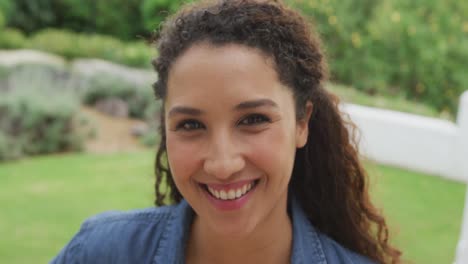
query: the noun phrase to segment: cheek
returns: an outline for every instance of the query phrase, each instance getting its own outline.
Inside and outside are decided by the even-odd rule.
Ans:
[[[263,133],[257,137],[251,138],[249,145],[249,158],[254,165],[270,175],[281,175],[281,177],[289,177],[291,173],[294,160],[295,150],[295,143],[294,138],[290,130],[278,128],[263,132]]]
[[[194,171],[196,170],[199,163],[197,152],[200,149],[198,145],[193,142],[181,139],[175,135],[168,134],[166,140],[167,153],[168,157],[168,162],[170,166],[171,172],[176,183],[189,179],[190,175],[193,175]]]

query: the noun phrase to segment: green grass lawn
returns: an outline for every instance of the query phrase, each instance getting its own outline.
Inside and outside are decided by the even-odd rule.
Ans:
[[[139,152],[134,153],[103,155],[75,154],[34,158],[0,165],[0,263],[46,263],[59,251],[78,229],[80,224],[85,218],[104,210],[138,208],[151,206],[153,201],[152,152]],[[465,190],[465,185],[437,178],[387,167],[367,164],[372,181],[372,191],[378,205],[382,207],[395,234],[395,242],[404,252],[406,258],[414,263],[435,264],[452,263],[460,228]]]

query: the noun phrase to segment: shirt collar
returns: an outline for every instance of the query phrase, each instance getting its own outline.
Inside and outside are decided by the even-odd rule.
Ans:
[[[154,263],[185,263],[185,248],[189,235],[194,213],[189,204],[183,199],[171,212],[167,223],[155,255]],[[318,233],[307,218],[299,203],[296,199],[291,198],[291,215],[293,227],[293,242],[291,258],[291,264],[298,264],[309,263],[320,264],[327,264],[324,251]]]
[[[190,231],[194,213],[192,209],[185,200],[183,200],[173,207],[175,207],[171,212],[164,231],[160,240],[160,244],[156,250],[156,252],[153,263],[168,263],[181,264],[185,263],[185,249]]]
[[[317,231],[310,222],[298,201],[293,197],[291,200],[291,215],[293,226],[293,244],[291,258],[291,263],[294,264],[310,263],[319,264],[327,264],[325,254]]]

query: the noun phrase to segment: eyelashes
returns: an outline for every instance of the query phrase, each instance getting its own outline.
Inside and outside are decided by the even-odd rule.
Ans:
[[[175,130],[177,131],[181,130],[186,131],[191,131],[204,128],[204,125],[200,122],[196,120],[192,119],[187,119],[189,120],[183,120],[182,122],[178,123]]]
[[[271,121],[271,119],[264,115],[260,114],[250,114],[239,121],[238,124],[243,125],[248,125],[246,126],[259,124],[266,123],[270,123]]]
[[[237,125],[244,126],[252,127],[263,124],[267,123],[271,123],[271,119],[265,115],[261,114],[250,114],[240,119],[237,123]],[[195,131],[200,129],[204,129],[206,128],[204,124],[197,120],[193,119],[186,119],[177,124],[175,131]]]

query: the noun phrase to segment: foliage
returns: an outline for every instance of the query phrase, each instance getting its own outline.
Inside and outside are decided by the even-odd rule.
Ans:
[[[468,12],[468,2],[452,0],[447,1],[425,0],[412,1],[400,0],[384,0],[380,1],[362,0],[337,0],[319,1],[287,0],[293,5],[309,16],[322,36],[329,60],[333,81],[351,85],[370,94],[377,93],[395,95],[400,94],[410,99],[425,102],[440,111],[455,112],[460,94],[465,90],[468,79],[466,72],[466,61],[468,61],[468,21],[465,16]]]
[[[149,127],[148,131],[141,137],[141,141],[143,145],[151,147],[151,146],[155,146],[159,141],[160,139],[158,131],[159,131],[160,117],[160,111],[162,111],[162,103],[161,99],[156,101],[152,101],[147,108],[145,112],[145,120]]]
[[[0,161],[5,160],[10,160],[20,158],[22,155],[22,146],[16,142],[15,142],[14,138],[6,133],[2,130],[0,130]]]
[[[139,21],[139,6],[140,0],[69,0],[58,1],[52,0],[37,0],[33,1],[25,0],[16,0],[12,2],[5,0],[1,0],[8,2],[13,15],[8,18],[8,25],[22,30],[27,33],[32,33],[42,29],[51,27],[66,28],[81,32],[90,32],[105,33],[127,39],[132,38],[142,30]]]
[[[116,36],[125,39],[134,39],[139,35],[143,35],[143,33],[141,22],[141,17],[139,8],[141,0],[97,0],[95,4],[97,14],[95,18],[95,25],[99,32]]]
[[[88,33],[96,31],[94,19],[98,15],[95,8],[92,0],[63,0],[59,1],[54,1],[54,12],[57,17],[56,24],[52,26],[78,32],[84,32]]]
[[[0,0],[0,13],[6,13],[5,20],[9,26],[17,28],[29,34],[47,28],[55,28],[68,29],[76,32],[97,33],[115,36],[121,39],[132,40],[139,36],[149,36],[151,32],[158,29],[160,24],[168,14],[175,12],[183,2],[190,2],[195,0],[63,0],[59,1],[53,0],[38,0],[34,1],[24,0]]]
[[[435,108],[423,103],[412,102],[401,96],[371,95],[348,86],[328,83],[325,87],[339,97],[343,102],[385,109],[414,114],[423,116],[446,119],[454,121],[454,116],[449,113],[439,113]]]
[[[13,4],[12,0],[0,0],[0,29],[4,30],[2,29],[5,27],[9,20],[12,15],[13,5]],[[0,33],[0,37],[1,39],[1,35]]]
[[[26,48],[39,50],[56,54],[65,57],[66,59],[83,58],[98,58],[134,67],[150,67],[150,59],[156,55],[156,51],[150,47],[144,41],[124,42],[113,37],[95,34],[77,33],[67,30],[45,29],[36,33],[27,39],[19,30],[11,28],[5,28],[0,35],[0,49],[19,49]]]
[[[176,12],[184,2],[188,2],[185,0],[142,0],[141,7],[140,5],[143,22],[144,28],[149,32],[154,31],[158,31],[162,22],[163,22],[164,18],[169,15]]]
[[[33,1],[25,0],[15,0],[10,2],[12,15],[9,16],[8,25],[14,27],[18,28],[25,32],[29,33],[45,27],[49,27],[56,24],[56,15],[53,7],[55,0],[37,0]]]
[[[44,91],[53,92],[55,88],[59,93],[66,92],[72,92],[72,84],[70,81],[68,69],[63,66],[43,63],[34,63],[28,64],[22,63],[11,67],[5,67],[4,73],[4,77],[8,82],[8,89],[12,90],[13,89],[22,91],[25,93],[30,90],[34,93],[38,93],[45,89]],[[0,78],[2,78],[2,74],[0,74]]]
[[[3,14],[0,9],[0,29],[3,29],[5,23],[5,19]]]
[[[150,59],[155,55],[152,49],[143,42],[138,42],[126,43],[112,37],[95,34],[81,34],[65,30],[47,29],[35,34],[28,40],[26,46],[27,48],[36,49],[60,55],[68,59],[88,57],[99,58],[131,66],[145,67],[149,67],[150,63]]]
[[[5,67],[7,66],[0,65],[0,84],[2,81],[6,81],[6,79],[10,73],[11,72],[11,68],[9,67]],[[0,90],[1,92],[3,89],[7,89],[3,86],[0,86],[1,87]]]
[[[1,8],[0,10],[0,29],[4,29],[3,28],[5,25],[5,21],[6,19],[4,14]]]
[[[10,73],[8,79],[10,86],[8,91],[3,91],[0,100],[0,142],[0,160],[12,159],[24,156],[67,151],[80,150],[83,142],[81,134],[77,132],[76,120],[79,101],[73,92],[60,86],[65,82],[59,82],[47,75],[52,73],[47,69],[35,75],[28,74],[31,70],[16,69],[15,73]]]
[[[468,77],[465,72],[468,59],[468,2],[455,0],[440,1],[432,0],[383,0],[379,1],[367,0],[285,0],[310,17],[323,39],[331,71],[332,81],[349,85],[371,95],[378,94],[401,97],[425,103],[445,115],[453,115],[456,110],[459,96],[465,89]],[[2,12],[8,25],[34,32],[32,39],[25,39],[21,33],[10,28],[4,29],[0,35],[0,48],[33,48],[51,52],[70,58],[83,57],[96,57],[131,66],[150,67],[149,59],[156,55],[143,41],[126,43],[110,37],[93,33],[112,34],[120,38],[133,39],[137,36],[147,36],[150,31],[158,30],[161,22],[165,16],[175,11],[181,4],[193,0],[110,0],[65,0],[61,1],[49,0],[30,1],[24,0],[0,0],[0,15]],[[45,25],[68,29],[66,30],[42,30]],[[87,34],[76,34],[71,31],[83,31]],[[18,21],[24,21],[23,26],[19,26]]]
[[[2,28],[8,21],[12,14],[13,8],[13,4],[12,0],[0,0],[0,20],[2,20],[0,23],[0,28]]]
[[[89,86],[84,93],[83,99],[85,104],[94,105],[97,101],[108,98],[118,98],[124,101],[128,104],[130,117],[144,119],[147,109],[154,101],[154,97],[150,86],[136,86],[128,81],[121,80],[109,75],[101,75],[92,78],[89,82]]]
[[[181,4],[183,0],[64,0],[60,1],[52,0],[38,0],[34,1],[24,0],[0,0],[0,13],[4,10],[8,15],[5,20],[10,27],[15,27],[29,34],[47,28],[58,28],[67,29],[78,32],[95,33],[110,35],[127,40],[134,40],[138,36],[148,36],[168,14],[177,10]]]
[[[23,48],[26,44],[26,39],[22,32],[16,29],[8,28],[3,28],[2,30],[1,28],[0,41],[0,48],[9,49],[19,49]]]

